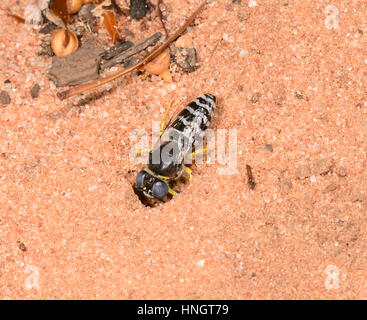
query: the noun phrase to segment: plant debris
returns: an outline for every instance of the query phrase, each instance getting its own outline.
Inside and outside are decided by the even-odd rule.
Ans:
[[[194,12],[178,30],[167,39],[164,43],[154,50],[151,53],[138,63],[128,68],[118,71],[103,78],[100,78],[96,81],[78,86],[79,87],[72,88],[62,92],[57,93],[57,96],[62,100],[103,85],[133,71],[142,67],[158,56],[160,54],[175,40],[180,36],[193,21],[201,10],[205,5],[207,1],[203,1]]]
[[[80,48],[70,55],[60,57],[54,56],[52,62],[52,66],[49,72],[50,79],[55,82],[56,86],[59,87],[69,85],[78,85],[88,81],[97,79],[99,74],[99,67],[104,51],[96,40],[89,39]]]
[[[146,14],[147,9],[146,4],[146,0],[130,0],[130,14],[133,19],[139,19],[143,18]]]
[[[27,250],[27,248],[24,243],[19,240],[17,240],[18,247],[21,251],[26,252]]]
[[[119,41],[120,40],[120,36],[118,31],[117,22],[114,12],[110,10],[103,12],[103,22],[108,32],[112,38],[113,43],[115,43]]]
[[[78,49],[79,45],[79,42],[77,37],[76,34],[71,31],[67,29],[58,29],[57,31],[53,33],[51,40],[51,46],[53,53],[57,56],[65,56],[70,54],[74,52]]]
[[[36,53],[40,56],[47,56],[52,57],[54,54],[51,47],[51,36],[49,35],[43,35],[41,38],[40,50]]]
[[[85,4],[84,4],[78,13],[78,18],[88,24],[90,28],[93,26],[96,20],[96,17],[93,15],[92,10],[96,7],[91,3],[87,3]]]
[[[119,15],[123,14],[123,12],[119,6],[116,2],[116,0],[111,0],[111,5],[114,11],[117,15]]]
[[[65,27],[68,22],[68,14],[66,10],[66,1],[64,0],[53,0],[55,1],[47,0],[39,0],[37,6],[38,4],[38,8],[40,12],[41,11],[43,16],[49,21],[60,27]]]
[[[121,53],[132,47],[134,44],[130,41],[128,41],[122,40],[110,48],[105,53],[102,57],[105,60],[109,60],[115,57]]]
[[[41,34],[48,34],[50,33],[58,27],[54,24],[55,23],[50,22],[40,29],[38,33]]]
[[[168,37],[168,32],[166,28],[165,23],[163,21],[162,10],[161,12],[160,6],[162,2],[162,0],[158,0],[157,4],[157,8],[156,9],[158,17],[164,31],[166,38]]]
[[[256,185],[255,180],[253,176],[252,169],[250,165],[246,165],[247,181],[248,184],[251,190],[254,190]]]
[[[25,19],[17,15],[10,13],[6,13],[6,15],[10,17],[15,19],[18,23],[25,23]]]
[[[11,100],[11,99],[7,91],[3,90],[0,93],[0,103],[2,106],[6,106],[6,105],[10,104]]]
[[[167,82],[170,83],[172,82],[172,76],[169,69],[170,65],[170,56],[168,51],[165,51],[162,53],[152,61],[147,64],[143,67],[144,70],[152,74],[158,75]]]
[[[154,33],[155,34],[139,43],[132,47],[127,50],[124,50],[117,54],[113,57],[106,59],[109,61],[102,61],[101,66],[101,70],[104,70],[113,66],[113,65],[120,64],[124,63],[127,59],[144,50],[150,46],[154,45],[159,41],[161,37],[161,32]],[[111,51],[108,52],[111,54]]]

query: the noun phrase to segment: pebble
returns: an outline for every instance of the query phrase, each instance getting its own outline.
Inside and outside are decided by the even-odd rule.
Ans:
[[[170,49],[171,56],[173,61],[182,71],[187,72],[192,72],[196,70],[199,66],[199,64],[196,50],[193,46],[193,42],[191,36],[188,34],[184,34],[186,35],[180,37]]]
[[[4,106],[5,106],[9,104],[10,104],[11,100],[11,99],[7,91],[3,90],[2,90],[0,94],[0,104]]]
[[[239,54],[240,59],[241,58],[248,54],[248,51],[246,49],[242,49]]]
[[[300,100],[304,100],[308,101],[308,97],[306,95],[303,91],[297,90],[295,93],[295,97]]]
[[[203,267],[205,263],[205,261],[203,258],[201,261],[200,259],[197,263],[198,266]]]
[[[27,247],[22,242],[18,240],[17,242],[18,244],[19,249],[24,252],[28,251],[27,250]]]
[[[251,100],[252,103],[255,104],[258,102],[259,102],[259,101],[261,94],[259,92],[255,92],[252,97]]]
[[[272,144],[266,144],[262,150],[265,151],[273,152],[273,148]]]
[[[31,97],[34,99],[38,97],[39,96],[40,88],[39,84],[34,84],[31,89],[30,94],[31,92]]]
[[[248,4],[249,7],[251,8],[257,6],[257,4],[255,0],[250,0]]]

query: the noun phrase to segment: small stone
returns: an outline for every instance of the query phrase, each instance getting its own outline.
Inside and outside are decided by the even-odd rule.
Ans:
[[[304,100],[308,101],[308,99],[307,95],[303,92],[299,90],[298,89],[295,93],[295,97],[300,100]]]
[[[273,152],[273,146],[270,144],[266,144],[262,150],[265,151]]]
[[[344,167],[338,167],[336,170],[337,175],[340,177],[346,177],[348,174],[348,172],[346,168]]]
[[[196,50],[193,46],[191,35],[187,34],[178,39],[175,43],[175,45],[170,47],[170,53],[173,61],[182,71],[187,72],[192,72],[196,70],[199,66],[197,54]]]
[[[240,59],[241,58],[248,54],[248,51],[246,49],[242,49],[239,54]]]
[[[26,252],[27,250],[27,248],[24,244],[24,243],[18,240],[17,241],[18,246],[21,251]]]
[[[304,179],[311,176],[311,170],[309,166],[310,165],[304,165],[297,168],[296,169],[296,173],[295,171],[296,178],[300,179]]]
[[[257,6],[257,4],[255,0],[250,0],[248,4],[249,7],[251,8]]]
[[[259,99],[261,95],[259,92],[257,92],[252,96],[251,101],[254,105],[255,104],[260,101],[259,100]]]
[[[201,261],[200,259],[197,263],[198,266],[203,267],[205,263],[205,261],[203,258]]]
[[[0,94],[0,104],[4,106],[8,105],[9,103],[10,105],[11,99],[9,95],[8,92],[7,92],[4,90],[2,90]]]
[[[31,89],[30,94],[31,92],[31,97],[34,99],[38,97],[39,96],[40,88],[39,84],[34,84]]]
[[[139,19],[143,18],[146,14],[146,0],[130,0],[130,13],[131,17],[135,19]]]

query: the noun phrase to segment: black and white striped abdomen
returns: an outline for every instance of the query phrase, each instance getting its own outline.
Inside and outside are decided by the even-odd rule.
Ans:
[[[204,94],[193,101],[187,105],[185,109],[182,110],[174,121],[171,125],[170,128],[183,135],[190,143],[195,144],[204,136],[205,132],[209,125],[215,108],[216,102],[216,97],[211,94]]]

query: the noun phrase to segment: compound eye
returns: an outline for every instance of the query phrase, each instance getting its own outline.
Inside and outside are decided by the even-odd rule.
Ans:
[[[136,177],[136,187],[139,189],[143,189],[144,185],[144,181],[146,174],[147,173],[143,170],[139,172]]]
[[[160,199],[164,197],[168,192],[168,188],[167,184],[161,181],[158,181],[154,183],[152,187],[152,193],[154,197]]]

